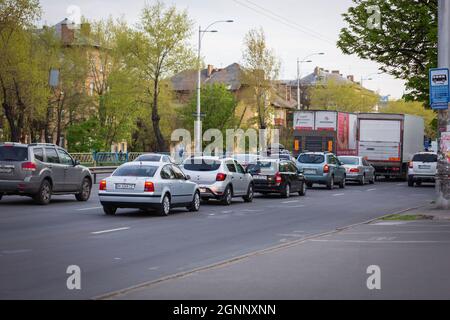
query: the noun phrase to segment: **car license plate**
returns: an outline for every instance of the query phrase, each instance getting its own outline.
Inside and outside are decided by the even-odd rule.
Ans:
[[[304,174],[316,174],[316,170],[312,169],[306,169],[305,171],[304,169]]]
[[[431,169],[431,166],[425,165],[419,165],[419,169]]]
[[[201,193],[205,193],[206,192],[206,188],[199,188],[199,189]]]
[[[116,189],[120,189],[133,190],[135,188],[135,184],[116,184]]]
[[[0,168],[0,173],[12,173],[12,168]]]
[[[257,180],[267,180],[267,176],[264,176],[256,175],[252,177],[254,178],[252,179]]]

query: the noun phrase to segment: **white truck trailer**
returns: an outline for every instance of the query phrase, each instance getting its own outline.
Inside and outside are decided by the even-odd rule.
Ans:
[[[417,116],[398,114],[364,113],[358,115],[358,155],[364,157],[375,167],[377,176],[385,176],[386,178],[399,177],[406,179],[407,175],[409,161],[411,161],[414,154],[424,150],[424,122],[423,118]]]

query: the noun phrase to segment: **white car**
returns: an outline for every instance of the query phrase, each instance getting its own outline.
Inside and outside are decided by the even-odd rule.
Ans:
[[[184,172],[191,177],[192,181],[197,183],[199,186],[201,198],[204,202],[210,199],[215,199],[220,201],[225,205],[231,205],[233,197],[242,197],[245,202],[252,202],[254,194],[253,178],[236,160],[229,158],[205,157],[193,157],[185,160],[182,167]]]
[[[408,175],[408,186],[413,187],[415,184],[419,186],[424,182],[435,182],[437,171],[437,154],[432,152],[421,152],[416,154],[415,154],[409,164]]]
[[[175,163],[175,162],[171,156],[166,155],[154,153],[147,153],[139,156],[133,161],[138,162],[142,161],[147,162],[156,162],[171,163]]]
[[[185,175],[176,165],[158,162],[130,162],[124,164],[117,168],[111,176],[105,179],[100,181],[99,190],[99,198],[106,215],[115,215],[117,208],[139,208],[145,210],[150,208],[155,209],[160,215],[167,216],[172,208],[177,207],[185,207],[191,211],[198,211],[200,207],[200,194],[199,189],[196,183],[189,181],[190,177]]]

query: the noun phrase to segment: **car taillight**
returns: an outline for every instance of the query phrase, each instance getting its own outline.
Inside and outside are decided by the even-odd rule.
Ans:
[[[30,171],[32,172],[36,170],[36,164],[32,162],[24,162],[26,163],[22,163],[22,170],[26,171]]]
[[[275,175],[275,181],[277,184],[281,184],[282,182],[282,177],[280,172],[277,172]]]
[[[323,169],[324,174],[325,173],[329,173],[329,166],[327,165],[325,165]]]
[[[99,184],[99,190],[104,191],[107,189],[106,186],[106,180],[101,180]]]
[[[153,182],[147,181],[146,181],[144,185],[144,192],[154,192],[154,186]]]
[[[225,180],[227,176],[226,174],[222,173],[218,173],[216,176],[216,181],[225,181]]]
[[[354,173],[358,173],[361,171],[357,168],[353,168],[349,170],[351,171],[349,172]]]
[[[409,162],[409,168],[411,168],[412,170],[413,166],[413,162],[411,162],[413,161]]]

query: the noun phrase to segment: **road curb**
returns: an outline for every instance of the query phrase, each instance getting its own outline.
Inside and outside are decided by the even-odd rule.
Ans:
[[[199,272],[213,269],[228,265],[252,257],[261,255],[296,246],[312,239],[319,238],[337,233],[354,227],[372,223],[373,222],[384,218],[391,215],[400,214],[426,207],[426,205],[419,206],[401,210],[362,222],[334,229],[334,230],[309,236],[301,239],[288,242],[252,252],[233,258],[228,259],[208,265],[177,273],[162,277],[154,280],[143,282],[139,284],[93,297],[91,300],[104,300],[123,295],[133,291],[141,290],[166,281],[178,279]]]

